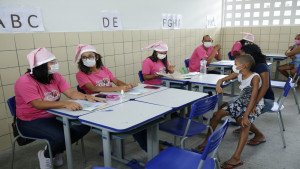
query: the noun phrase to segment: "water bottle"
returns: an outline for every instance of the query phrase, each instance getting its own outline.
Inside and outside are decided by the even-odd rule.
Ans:
[[[206,68],[207,62],[204,57],[200,62],[200,74],[204,75],[205,73],[206,75],[207,69]]]

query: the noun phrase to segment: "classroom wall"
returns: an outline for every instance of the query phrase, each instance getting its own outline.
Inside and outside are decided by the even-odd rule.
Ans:
[[[138,71],[141,70],[142,61],[152,54],[153,50],[149,50],[143,51],[142,48],[148,45],[161,40],[167,43],[169,47],[168,58],[171,64],[175,64],[178,69],[184,66],[184,59],[190,57],[195,47],[201,44],[202,36],[208,34],[212,35],[216,42],[221,43],[221,28],[213,29],[191,29],[169,30],[136,30],[114,31],[77,32],[63,32],[41,33],[28,33],[6,34],[0,34],[0,123],[0,150],[6,149],[10,147],[13,138],[11,124],[12,120],[11,115],[6,103],[6,100],[14,95],[14,83],[29,67],[26,55],[36,48],[43,46],[53,53],[57,57],[60,67],[59,73],[63,75],[74,89],[76,89],[77,83],[75,75],[78,70],[77,65],[73,65],[73,61],[75,54],[76,48],[79,43],[86,44],[92,44],[103,57],[104,65],[109,68],[114,75],[119,79],[126,82],[139,82]]]

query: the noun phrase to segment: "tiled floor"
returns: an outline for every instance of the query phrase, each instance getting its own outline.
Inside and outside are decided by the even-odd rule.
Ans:
[[[300,139],[300,115],[295,104],[293,94],[289,93],[289,97],[285,100],[283,114],[284,123],[286,128],[285,135],[287,146],[284,150],[280,136],[278,123],[276,114],[267,113],[259,117],[255,122],[256,126],[262,130],[266,137],[267,142],[258,146],[250,146],[246,145],[242,155],[242,160],[244,161],[244,165],[238,168],[243,169],[300,169],[300,145],[299,147]],[[87,163],[83,165],[81,154],[81,145],[74,145],[73,147],[74,169],[90,169],[94,166],[103,166],[103,157],[98,155],[102,148],[102,144],[101,137],[95,133],[91,132],[84,138],[87,157]],[[39,164],[37,156],[37,152],[45,146],[43,142],[36,142],[23,147],[17,147],[15,159],[15,169],[35,169],[39,168]],[[230,126],[224,139],[219,149],[219,152],[222,162],[228,159],[233,153],[237,145],[239,135],[232,133],[232,131],[237,127]],[[141,150],[131,137],[126,140],[126,157],[133,158],[146,163],[147,154]],[[0,153],[0,168],[6,169],[10,168],[10,160],[11,150],[6,150],[1,152]],[[187,139],[186,146],[192,148],[198,145],[205,136],[200,135]],[[172,142],[174,137],[160,131],[160,139]],[[114,160],[113,161],[113,167],[120,169],[125,169],[130,168],[125,165]],[[280,90],[274,88],[275,96],[279,96]],[[58,169],[67,169],[66,163],[63,167],[58,167]],[[300,100],[300,90],[298,90],[298,97]],[[225,100],[230,98],[225,97]],[[249,138],[253,137],[251,134]]]

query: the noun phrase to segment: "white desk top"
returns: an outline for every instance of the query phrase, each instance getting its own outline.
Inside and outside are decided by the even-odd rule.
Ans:
[[[145,88],[145,89],[150,91],[150,92],[139,95],[137,95],[129,94],[125,92],[123,98],[124,101],[131,100],[129,99],[134,99],[142,96],[151,94],[162,91],[168,89],[167,87],[159,86],[161,88],[157,89],[153,89]],[[119,92],[101,92],[102,94],[113,95],[120,95],[121,97],[121,93]],[[139,85],[135,88],[139,88],[144,89],[145,86],[150,86],[152,85],[142,84],[137,84]]]
[[[169,88],[169,89],[156,93],[149,95],[145,96],[135,99],[136,101],[140,101],[149,103],[161,105],[170,107],[175,108],[179,108],[183,106],[201,98],[207,95],[206,93],[197,92],[185,90]]]
[[[47,110],[47,112],[53,114],[61,116],[65,116],[69,118],[78,118],[79,116],[91,113],[98,110],[90,111],[86,111],[80,110],[76,111],[72,111],[65,108],[60,108],[62,109],[51,109]],[[161,87],[158,89],[146,89],[148,90],[152,91],[151,92],[140,95],[133,95],[127,94],[125,93],[123,97],[120,97],[120,100],[114,101],[107,101],[108,105],[100,109],[100,110],[105,109],[112,106],[125,102],[131,99],[132,99],[146,95],[152,94],[158,92],[168,89],[167,87]],[[103,94],[108,94],[121,95],[120,92],[108,92],[104,93],[103,91]],[[140,84],[136,87],[139,88],[144,88],[144,86],[148,86],[144,84]]]
[[[267,58],[271,58],[272,56],[272,58],[285,59],[288,57],[284,55],[286,54],[279,54],[271,53],[267,53],[265,54]]]
[[[213,62],[209,64],[207,65],[209,66],[217,66],[230,67],[234,65],[234,60],[222,60],[220,61]]]
[[[79,117],[80,122],[94,127],[107,129],[114,132],[122,132],[130,130],[150,121],[154,120],[158,118],[172,110],[170,107],[169,107],[134,101],[129,101],[121,104],[110,107],[111,111],[103,111],[99,110],[89,114],[84,115]]]
[[[189,81],[191,82],[189,83],[195,83],[199,84],[208,85],[216,86],[216,84],[218,80],[223,78],[229,75],[212,74],[203,74],[205,75],[196,76],[192,77]]]

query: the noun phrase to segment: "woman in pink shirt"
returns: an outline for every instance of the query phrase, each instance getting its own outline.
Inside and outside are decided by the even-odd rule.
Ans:
[[[145,47],[145,49],[154,48],[153,54],[144,60],[142,66],[142,72],[144,80],[144,84],[157,85],[161,85],[162,81],[162,80],[156,78],[161,77],[161,75],[156,74],[159,73],[174,73],[174,70],[175,66],[170,64],[167,59],[167,57],[168,45],[161,41],[156,43],[155,43]]]
[[[240,54],[241,47],[245,45],[250,44],[254,42],[254,35],[250,33],[243,33],[246,34],[244,38],[241,40],[236,42],[233,46],[231,50],[231,56],[234,57],[238,57]]]
[[[90,94],[102,92],[113,92],[118,91],[119,93],[122,89],[125,92],[132,90],[130,89],[137,86],[137,83],[132,82],[134,83],[127,84],[123,82],[118,79],[105,67],[104,67],[101,59],[101,55],[97,53],[95,48],[91,45],[79,44],[77,48],[75,59],[75,64],[77,61],[79,56],[78,68],[81,70],[76,73],[76,78],[80,88],[84,90],[86,94]],[[110,82],[112,82],[118,87],[112,87],[112,83]]]
[[[15,84],[15,90],[16,112],[18,128],[22,134],[30,137],[43,138],[47,139],[50,143],[54,159],[53,160],[53,165],[58,166],[63,165],[62,154],[65,149],[65,144],[63,128],[63,124],[55,118],[56,116],[46,112],[47,109],[64,108],[71,110],[79,110],[82,108],[80,104],[69,101],[60,101],[61,93],[72,99],[78,99],[87,100],[93,102],[98,101],[105,102],[105,101],[73,90],[67,82],[58,72],[59,67],[57,62],[55,56],[44,48],[39,48],[26,55],[31,68],[23,75],[19,78]],[[90,127],[82,125],[77,125],[70,128],[72,144],[88,133]],[[39,150],[38,155],[41,169],[48,169],[52,168],[48,147],[43,150]]]

